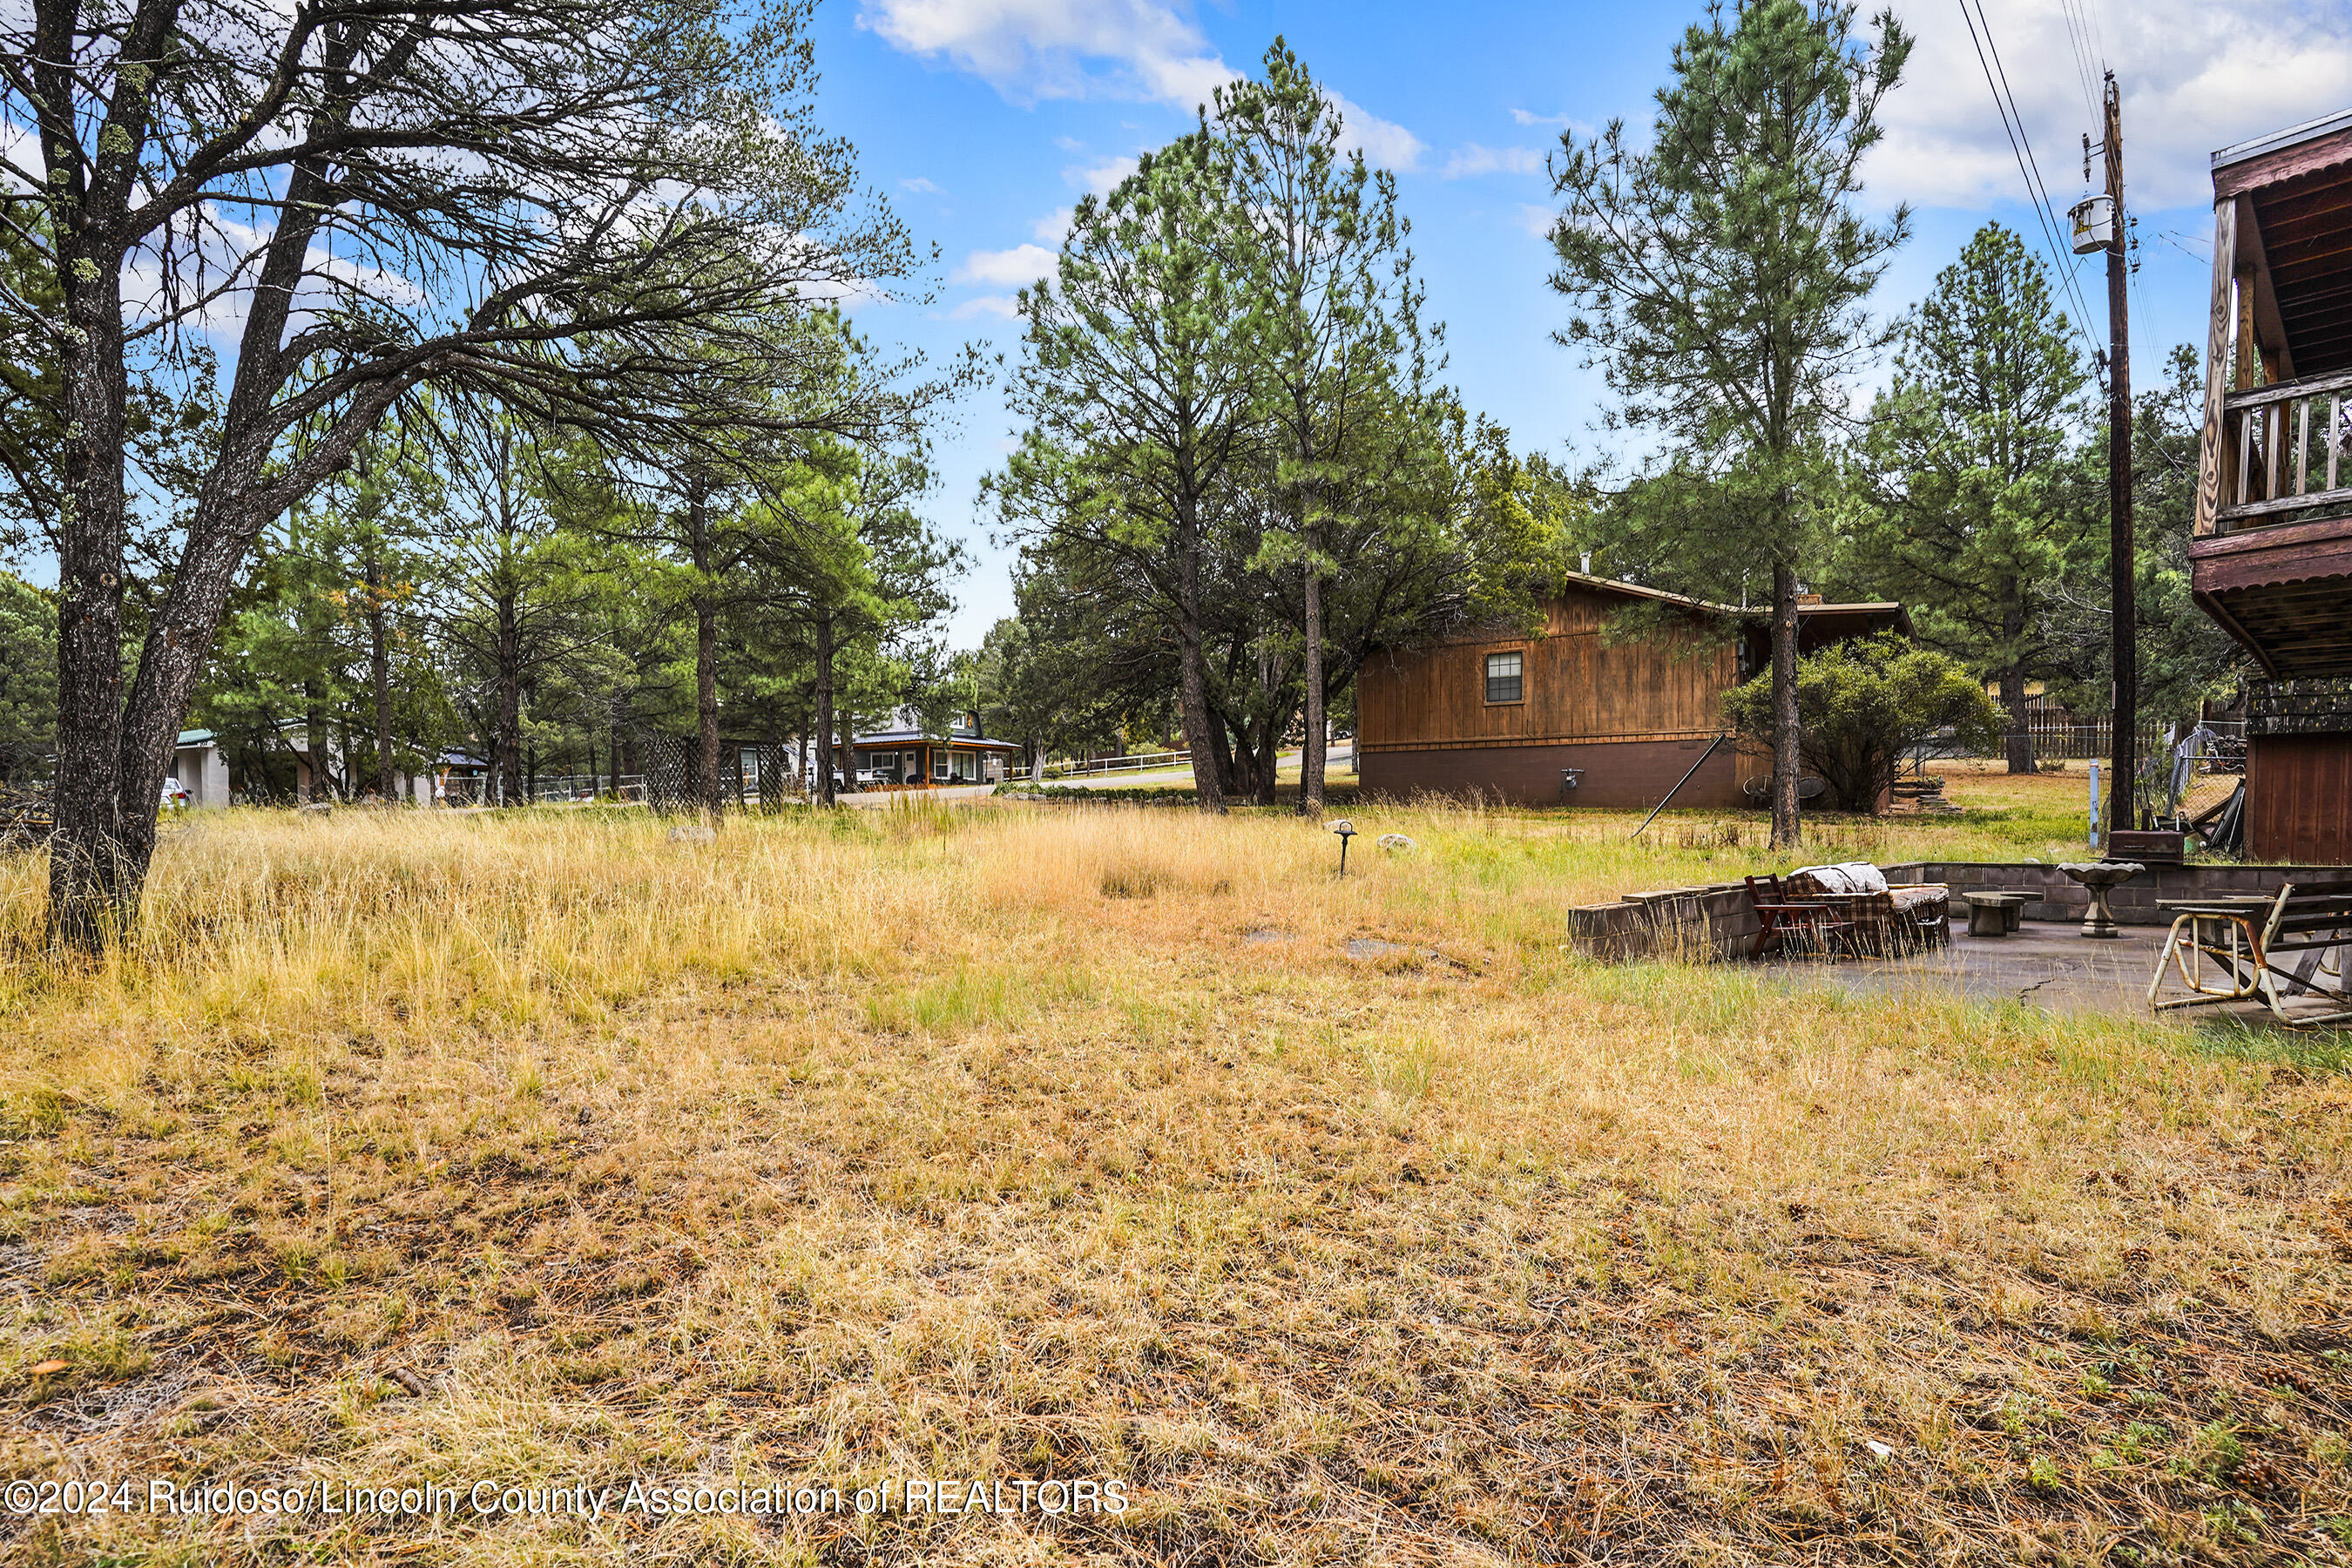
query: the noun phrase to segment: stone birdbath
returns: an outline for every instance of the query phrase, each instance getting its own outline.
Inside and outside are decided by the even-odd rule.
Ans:
[[[2140,863],[2105,860],[2094,863],[2064,863],[2057,868],[2084,888],[2092,897],[2081,931],[2083,937],[2113,939],[2121,934],[2108,900],[2113,888],[2143,873],[2147,868]]]

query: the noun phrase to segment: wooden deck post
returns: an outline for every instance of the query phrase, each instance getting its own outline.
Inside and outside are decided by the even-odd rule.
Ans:
[[[2229,457],[2223,440],[2224,395],[2228,387],[2236,239],[2236,199],[2225,198],[2216,203],[2214,249],[2204,413],[2200,441],[2200,464],[2192,529],[2195,537],[2212,533],[2224,492],[2223,469]]]

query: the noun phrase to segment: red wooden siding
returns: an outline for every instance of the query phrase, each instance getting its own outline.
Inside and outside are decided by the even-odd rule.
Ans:
[[[2249,741],[2246,789],[2247,851],[2252,858],[2307,865],[2352,864],[2352,733],[2254,737]]]
[[[1374,656],[1359,674],[1359,726],[1367,753],[1395,749],[1711,738],[1719,730],[1719,695],[1733,683],[1738,656],[1727,640],[1676,650],[1668,638],[1604,646],[1600,628],[1622,600],[1572,588],[1549,606],[1547,629],[1532,637],[1499,638]],[[1521,703],[1488,705],[1485,700],[1486,654],[1515,649],[1526,652]],[[1693,632],[1706,636],[1716,629],[1694,618]]]

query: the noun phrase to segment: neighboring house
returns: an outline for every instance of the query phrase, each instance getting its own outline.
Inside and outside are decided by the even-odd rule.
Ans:
[[[204,728],[182,731],[176,739],[171,773],[188,793],[190,807],[217,807],[237,803],[256,787],[268,798],[268,784],[246,778],[233,766],[215,732]],[[433,780],[428,774],[395,774],[396,795],[415,804],[429,804],[433,795]],[[285,742],[291,751],[296,798],[309,798],[310,769],[299,731],[294,731]],[[331,748],[331,765],[340,769],[341,763],[339,750]]]
[[[2249,689],[2244,848],[2251,858],[2309,864],[2352,864],[2352,109],[2212,154],[2216,226],[2200,481],[2189,549],[2192,593],[2200,605],[2254,657],[2265,678]]]
[[[1755,781],[1769,778],[1769,754],[1727,741],[1706,753],[1723,731],[1719,699],[1727,689],[1769,665],[1769,628],[1731,607],[1581,574],[1568,574],[1544,609],[1544,626],[1531,636],[1489,636],[1372,655],[1358,672],[1360,782],[1364,791],[1404,798],[1417,793],[1479,794],[1515,804],[1646,807],[1657,805],[1694,765],[1705,762],[1674,796],[1676,805],[1731,806],[1756,802]],[[1800,651],[1877,630],[1911,630],[1904,607],[1895,603],[1828,605],[1814,599],[1800,605]],[[1643,601],[1665,607],[1671,629],[1637,640],[1611,643],[1602,631],[1612,613]]]
[[[927,734],[910,710],[902,709],[890,716],[887,727],[855,735],[846,752],[845,778],[871,776],[870,787],[906,788],[1003,783],[1017,767],[1025,749],[1018,742],[984,737],[975,714],[958,714],[945,737]]]
[[[192,729],[181,731],[176,739],[171,773],[188,793],[188,804],[193,807],[226,806],[231,803],[231,773],[227,760],[212,730]]]

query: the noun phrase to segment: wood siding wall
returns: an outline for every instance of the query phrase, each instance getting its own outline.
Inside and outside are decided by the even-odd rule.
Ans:
[[[2352,865],[2352,733],[2253,737],[2249,741],[2246,786],[2247,852],[2254,859],[2320,865]]]
[[[1545,632],[1531,637],[1456,644],[1372,657],[1359,673],[1359,727],[1365,752],[1560,744],[1566,742],[1680,741],[1712,738],[1720,728],[1719,697],[1735,682],[1737,654],[1728,642],[1680,658],[1664,639],[1602,646],[1601,624],[1624,603],[1615,595],[1573,589],[1549,605]],[[1488,653],[1523,650],[1523,701],[1510,705],[1486,703],[1485,661]]]

